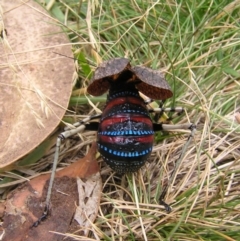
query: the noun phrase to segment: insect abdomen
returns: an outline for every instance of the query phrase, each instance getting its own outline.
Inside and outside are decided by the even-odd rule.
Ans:
[[[110,95],[109,100],[104,108],[98,131],[98,145],[99,151],[107,164],[115,171],[119,173],[135,172],[144,164],[151,153],[153,144],[153,125],[146,107],[143,101],[137,91],[125,91]]]

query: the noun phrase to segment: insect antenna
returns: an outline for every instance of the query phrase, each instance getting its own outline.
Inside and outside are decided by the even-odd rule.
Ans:
[[[146,40],[147,39],[151,39],[151,38],[155,31],[158,27],[160,23],[159,18],[158,21],[156,25],[152,30],[147,36],[145,40],[144,38],[132,55],[132,57],[130,57],[130,60],[133,60],[134,56],[140,49]],[[160,43],[162,46],[161,42]]]
[[[80,59],[72,57],[64,55],[60,53],[54,52],[53,50],[53,54],[54,53],[61,56],[74,60],[78,61]],[[89,65],[90,65],[94,67],[96,67],[98,66],[91,61],[90,63],[90,60],[86,60],[88,61],[83,61],[81,62]]]

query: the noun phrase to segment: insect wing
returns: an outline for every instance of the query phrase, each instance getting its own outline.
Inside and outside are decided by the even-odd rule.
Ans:
[[[132,71],[134,72],[136,76],[141,82],[138,84],[136,84],[137,89],[147,96],[153,99],[162,100],[172,97],[173,94],[169,85],[166,81],[164,75],[159,71],[153,70],[149,68],[140,66],[134,66],[136,67],[132,67]]]
[[[129,59],[124,58],[115,58],[108,61],[106,61],[99,65],[99,66],[96,70],[94,75],[87,89],[88,93],[94,96],[98,96],[104,94],[110,87],[110,80],[112,81],[116,80],[121,73],[125,70],[131,68]]]

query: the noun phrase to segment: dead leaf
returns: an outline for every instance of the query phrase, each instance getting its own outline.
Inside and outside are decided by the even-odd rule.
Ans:
[[[79,230],[78,234],[83,234],[83,229],[86,234],[89,227],[89,222],[86,221],[81,223],[81,225],[87,225],[87,227],[77,225],[73,219],[77,206],[78,202],[82,205],[82,197],[85,197],[85,206],[84,207],[86,211],[88,220],[91,222],[95,221],[100,200],[101,192],[101,182],[98,165],[95,158],[96,150],[96,143],[94,143],[86,156],[64,169],[63,169],[56,173],[56,177],[54,181],[53,191],[51,199],[51,212],[47,219],[41,223],[38,227],[32,227],[33,223],[42,215],[44,208],[44,204],[48,185],[45,181],[49,180],[50,174],[42,175],[32,180],[28,183],[20,187],[10,194],[6,203],[5,214],[3,218],[3,226],[5,234],[3,241],[7,241],[11,240],[18,241],[43,241],[41,240],[48,241],[63,240],[64,235],[55,234],[49,231],[58,232],[63,234],[70,230],[73,232]],[[83,179],[86,184],[85,188],[79,189],[77,187],[76,177],[84,178]],[[94,174],[95,174],[89,182],[87,178]],[[91,205],[91,207],[86,208],[86,205]],[[90,197],[89,198],[86,203],[86,197]],[[77,193],[78,190],[82,192],[84,193]],[[80,202],[79,199],[78,194],[81,198]]]
[[[100,181],[99,183],[100,178],[100,174],[98,173],[94,175],[93,175],[85,181],[79,178],[77,179],[79,198],[79,205],[77,208],[74,218],[78,223],[81,227],[84,227],[83,232],[84,236],[87,236],[91,226],[91,224],[95,219],[97,215],[99,206],[102,189],[102,186]]]
[[[3,12],[3,18],[4,28],[7,29],[7,35],[0,42],[0,63],[1,67],[0,74],[0,133],[0,168],[7,166],[24,156],[40,144],[56,127],[62,118],[67,108],[72,88],[72,78],[74,71],[74,62],[65,57],[55,54],[54,52],[60,53],[67,56],[72,56],[71,46],[68,39],[56,22],[47,13],[42,7],[33,1],[24,1],[18,0],[12,1],[6,0],[2,0],[1,5]]]
[[[51,201],[51,212],[48,218],[36,228],[32,227],[34,220],[42,215],[44,203],[42,198],[38,197],[37,193],[32,189],[31,185],[26,185],[17,191],[7,203],[3,226],[5,232],[4,241],[14,240],[15,241],[30,241],[34,240],[37,241],[44,240],[49,241],[62,240],[63,237],[48,231],[55,231],[65,233],[70,225],[76,208],[77,196],[77,187],[75,178],[61,177],[63,178],[56,178],[54,183]],[[43,197],[46,196],[47,184],[43,193]]]
[[[97,149],[96,142],[93,142],[91,148],[88,153],[86,157],[85,157],[80,161],[78,161],[63,169],[57,172],[56,175],[57,177],[64,176],[78,177],[82,178],[86,178],[98,172],[99,171],[99,167],[98,164],[95,159],[96,149]]]

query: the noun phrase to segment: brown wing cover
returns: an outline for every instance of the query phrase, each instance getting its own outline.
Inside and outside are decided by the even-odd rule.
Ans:
[[[96,70],[92,79],[87,89],[88,93],[94,96],[98,96],[104,94],[110,87],[110,82],[107,80],[111,79],[111,81],[116,80],[117,80],[118,76],[125,70],[131,68],[129,59],[124,58],[115,58],[108,61],[102,62]]]
[[[147,96],[153,99],[162,100],[172,97],[173,94],[169,85],[166,81],[164,76],[160,71],[154,70],[146,67],[138,66],[134,66],[136,67],[132,67],[132,70],[135,74],[138,79],[142,82],[136,85],[137,89]]]
[[[132,72],[132,79],[128,81],[136,81],[136,88],[144,94],[149,97],[153,99],[164,100],[168,98],[172,97],[173,94],[169,85],[166,81],[162,72],[145,67],[139,66],[131,67],[129,59],[123,58],[115,58],[108,61],[103,62],[96,70],[94,75],[87,89],[88,93],[94,96],[98,96],[104,94],[111,86],[111,82],[121,80],[118,78],[123,71],[128,71]]]

